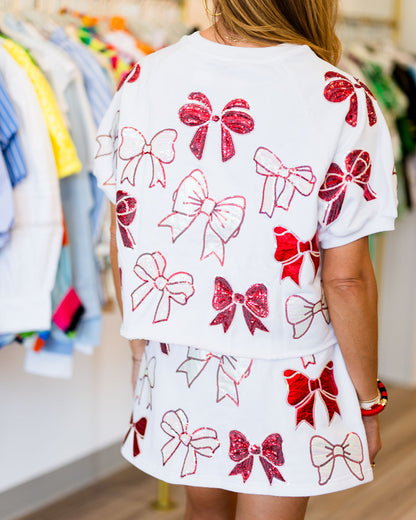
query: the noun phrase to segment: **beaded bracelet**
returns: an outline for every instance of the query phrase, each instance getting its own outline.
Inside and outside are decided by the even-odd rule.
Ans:
[[[379,394],[377,398],[372,401],[360,401],[361,412],[362,416],[372,416],[378,414],[384,410],[388,402],[388,394],[386,388],[382,382],[378,378],[377,385]]]

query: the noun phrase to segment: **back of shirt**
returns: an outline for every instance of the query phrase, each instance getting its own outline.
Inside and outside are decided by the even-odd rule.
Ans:
[[[366,86],[318,58],[308,47],[288,44],[259,48],[232,47],[211,42],[196,34],[182,38],[177,44],[144,58],[133,70],[115,96],[99,130],[95,172],[101,187],[117,207],[119,264],[122,277],[123,321],[121,333],[129,339],[142,338],[187,345],[224,353],[261,358],[279,358],[309,355],[336,343],[321,285],[320,249],[340,246],[372,233],[393,228],[396,211],[392,153],[388,131],[379,108]]]

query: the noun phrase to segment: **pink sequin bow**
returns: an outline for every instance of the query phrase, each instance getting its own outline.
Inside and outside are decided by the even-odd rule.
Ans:
[[[239,401],[238,386],[243,380],[249,376],[253,360],[248,358],[220,355],[202,350],[195,347],[189,347],[186,360],[178,367],[177,372],[186,374],[188,387],[198,378],[210,361],[212,359],[218,360],[217,378],[217,403],[228,396],[238,407]]]
[[[255,284],[250,287],[245,294],[234,293],[229,283],[223,277],[216,277],[215,282],[214,294],[212,304],[216,311],[221,311],[209,325],[215,325],[222,324],[225,333],[228,329],[233,321],[237,305],[238,304],[242,305],[243,315],[250,333],[254,335],[256,328],[264,331],[269,332],[259,318],[266,318],[269,313],[267,298],[268,294],[266,286],[262,284]]]
[[[166,129],[159,132],[148,143],[142,133],[132,127],[123,127],[121,131],[121,141],[119,149],[119,156],[123,161],[128,161],[123,171],[121,179],[121,183],[127,180],[133,187],[135,184],[135,177],[140,163],[147,154],[150,158],[152,163],[152,177],[149,185],[150,189],[159,183],[166,188],[166,177],[164,164],[169,164],[174,161],[175,155],[174,144],[177,138],[177,132],[173,129]]]
[[[143,417],[134,423],[133,416],[132,412],[130,422],[130,426],[126,434],[122,444],[125,444],[129,435],[132,430],[133,432],[133,456],[135,457],[140,454],[139,441],[139,437],[143,439],[144,437],[147,425],[147,418]]]
[[[169,411],[164,414],[162,418],[161,425],[162,430],[172,438],[161,448],[163,462],[163,466],[168,462],[179,447],[183,444],[187,449],[181,472],[181,478],[196,473],[198,460],[197,455],[211,458],[220,445],[216,431],[208,427],[202,427],[195,430],[192,434],[188,433],[188,418],[182,408],[175,411]]]
[[[218,202],[209,197],[208,185],[204,175],[200,170],[195,170],[183,180],[174,194],[173,212],[160,222],[158,226],[171,228],[173,243],[187,230],[200,215],[208,216],[208,220],[204,232],[201,260],[211,255],[215,255],[223,266],[225,254],[225,244],[232,238],[238,235],[244,218],[246,203],[245,198],[241,196],[228,197]]]
[[[160,299],[155,312],[153,323],[157,323],[163,321],[167,321],[170,315],[171,305],[171,300],[181,305],[185,305],[189,299],[195,292],[192,275],[185,272],[179,272],[175,273],[169,277],[165,277],[166,261],[160,252],[146,253],[138,257],[134,270],[135,274],[144,282],[131,294],[133,311],[154,291],[161,293]]]
[[[137,203],[135,198],[131,196],[125,191],[117,191],[116,208],[118,226],[124,247],[132,248],[135,244],[133,236],[131,232],[128,228],[133,221],[136,215]]]
[[[251,445],[245,436],[237,430],[234,430],[229,433],[230,439],[230,444],[229,455],[232,461],[237,462],[236,466],[231,470],[230,475],[236,475],[241,474],[244,483],[249,478],[253,467],[254,455],[258,455],[263,468],[271,485],[274,477],[281,481],[286,482],[277,467],[284,465],[284,458],[282,448],[282,439],[280,434],[274,433],[268,436],[260,446],[256,445]]]
[[[365,200],[370,201],[375,199],[376,195],[368,183],[370,177],[372,164],[368,152],[361,150],[355,150],[349,153],[345,160],[346,172],[343,172],[340,166],[336,163],[332,163],[326,176],[324,183],[320,189],[319,193],[319,197],[323,200],[329,203],[324,216],[324,223],[330,224],[338,218],[342,208],[348,186],[353,183],[362,189]]]
[[[289,297],[286,302],[286,316],[288,323],[292,325],[293,329],[293,338],[298,339],[304,336],[308,331],[317,315],[321,313],[328,325],[330,321],[328,307],[324,293],[322,292],[321,298],[318,302],[313,303],[298,295],[294,295]]]
[[[361,465],[364,459],[362,443],[360,438],[356,433],[352,432],[346,436],[342,444],[332,444],[326,439],[320,436],[313,436],[310,443],[310,449],[312,464],[318,469],[319,477],[319,485],[326,485],[332,476],[334,470],[336,458],[343,458],[350,472],[359,480],[363,480],[364,477]]]
[[[281,276],[282,280],[289,276],[295,283],[299,285],[300,272],[304,262],[305,256],[309,255],[313,265],[315,276],[319,268],[320,262],[320,256],[318,239],[317,234],[310,240],[303,242],[295,235],[283,227],[276,227],[274,231],[276,238],[276,243],[275,259],[283,264],[283,268]]]
[[[248,112],[250,108],[249,104],[243,99],[235,99],[229,102],[224,108],[220,116],[213,113],[212,106],[206,95],[200,92],[193,92],[187,98],[192,101],[182,106],[179,111],[179,118],[186,126],[199,127],[191,141],[190,148],[193,154],[199,159],[201,159],[204,151],[209,124],[220,122],[221,126],[221,139],[222,159],[224,162],[232,158],[235,154],[235,149],[232,136],[230,131],[240,134],[246,134],[250,132],[254,129],[254,121]]]
[[[288,210],[296,191],[303,196],[309,196],[312,192],[316,182],[316,178],[310,166],[301,166],[290,168],[286,167],[278,157],[272,152],[266,148],[261,147],[256,150],[254,158],[257,173],[266,177],[263,189],[262,203],[260,212],[272,217],[275,208],[280,208]]]
[[[297,371],[291,370],[284,371],[284,376],[288,385],[288,403],[296,408],[296,426],[305,421],[315,428],[314,415],[314,410],[317,393],[320,395],[327,409],[330,424],[336,412],[340,416],[340,411],[336,399],[338,392],[333,373],[333,362],[330,360],[323,370],[319,378],[315,379],[311,379],[307,376]]]
[[[345,101],[348,98],[350,98],[350,103],[349,110],[345,119],[348,124],[356,128],[358,117],[358,103],[356,89],[363,89],[365,94],[368,115],[368,119],[370,126],[374,126],[377,122],[377,116],[373,102],[374,96],[365,84],[354,77],[355,81],[353,81],[338,72],[330,71],[325,74],[325,81],[332,80],[324,89],[324,95],[327,100],[331,102],[337,103]]]

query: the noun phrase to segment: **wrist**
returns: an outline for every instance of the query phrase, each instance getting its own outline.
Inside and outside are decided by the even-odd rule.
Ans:
[[[359,400],[361,410],[361,414],[365,417],[372,416],[376,415],[383,411],[387,405],[388,401],[388,396],[386,388],[382,382],[378,378],[377,383],[377,396],[370,400]]]

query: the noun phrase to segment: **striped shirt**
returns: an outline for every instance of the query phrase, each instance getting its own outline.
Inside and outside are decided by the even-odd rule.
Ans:
[[[21,181],[27,176],[27,170],[18,136],[19,124],[15,110],[6,89],[3,78],[0,73],[0,145],[9,175],[11,183],[13,187]]]

